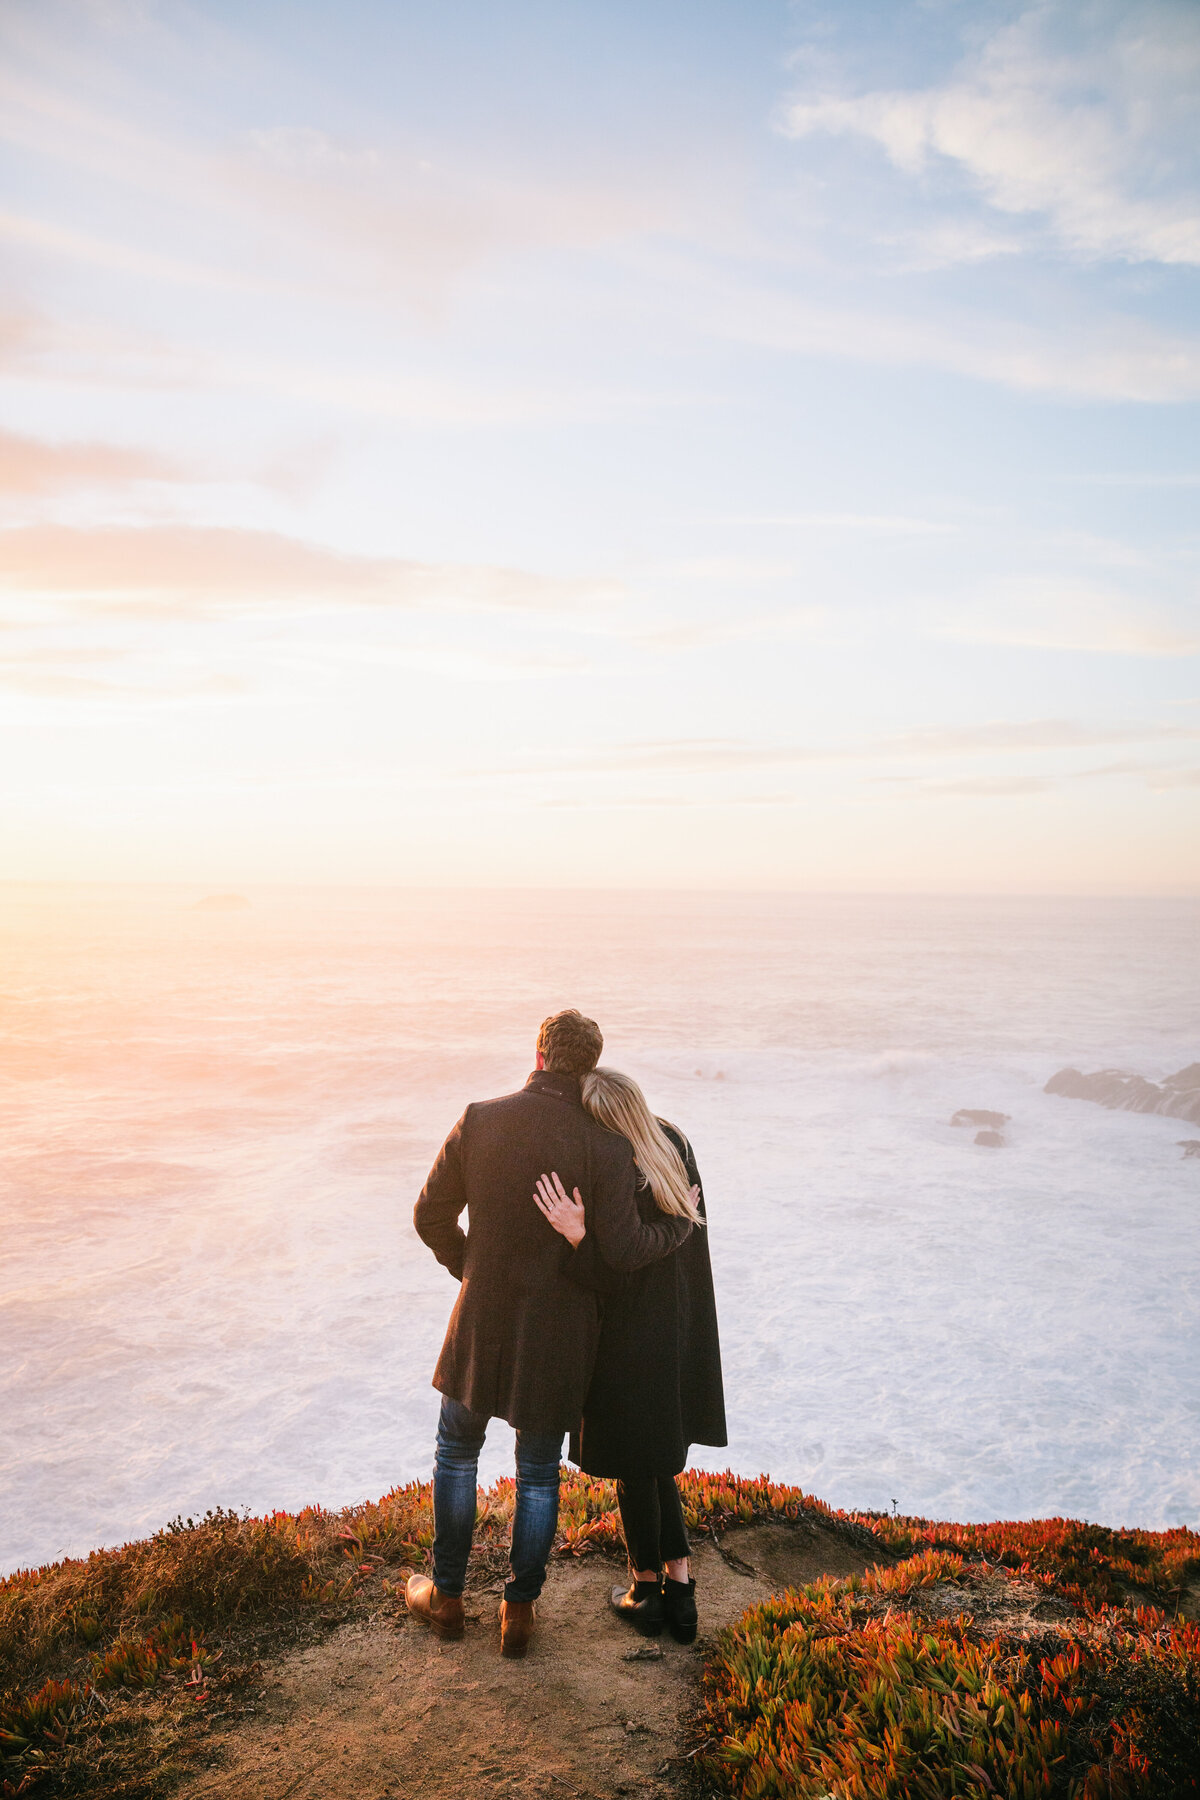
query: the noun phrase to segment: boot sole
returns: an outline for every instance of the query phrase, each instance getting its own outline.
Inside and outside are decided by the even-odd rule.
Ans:
[[[442,1625],[430,1616],[426,1615],[426,1619],[435,1635],[443,1641],[459,1641],[465,1636],[465,1625],[461,1623],[453,1626]]]
[[[654,1638],[662,1635],[665,1628],[665,1620],[653,1621],[646,1621],[614,1606],[612,1610],[617,1617],[623,1620],[633,1628],[637,1634],[645,1638]]]
[[[689,1645],[695,1641],[698,1633],[698,1625],[680,1627],[669,1625],[670,1634],[676,1642],[682,1645]]]

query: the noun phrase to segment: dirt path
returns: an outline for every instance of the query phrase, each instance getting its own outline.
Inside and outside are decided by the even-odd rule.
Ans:
[[[694,1647],[680,1647],[665,1635],[640,1657],[643,1641],[608,1611],[607,1599],[621,1568],[602,1556],[554,1563],[539,1607],[539,1631],[524,1661],[500,1659],[497,1590],[468,1593],[468,1630],[462,1642],[445,1645],[401,1609],[343,1627],[322,1643],[297,1651],[269,1668],[253,1717],[214,1721],[209,1741],[211,1762],[180,1787],[181,1800],[440,1800],[509,1796],[514,1800],[667,1796],[678,1786],[681,1721],[694,1704],[703,1657],[703,1636],[738,1618],[748,1605],[788,1585],[863,1569],[870,1559],[834,1532],[815,1527],[756,1526],[732,1533],[725,1546],[748,1571],[732,1568],[709,1542],[700,1544],[695,1560],[702,1638]]]

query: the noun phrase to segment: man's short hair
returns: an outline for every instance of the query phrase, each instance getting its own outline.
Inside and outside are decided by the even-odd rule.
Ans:
[[[536,1048],[543,1057],[546,1070],[583,1076],[595,1068],[603,1049],[603,1037],[597,1024],[574,1008],[561,1011],[544,1020],[539,1029]]]

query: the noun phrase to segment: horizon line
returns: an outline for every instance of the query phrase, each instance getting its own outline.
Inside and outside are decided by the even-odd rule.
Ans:
[[[1099,888],[921,888],[838,886],[699,886],[634,885],[419,882],[395,880],[332,881],[289,879],[58,877],[0,877],[0,890],[61,888],[126,889],[199,892],[206,897],[240,895],[244,892],[288,892],[560,895],[649,895],[805,898],[1036,900],[1200,900],[1200,886],[1174,889]]]

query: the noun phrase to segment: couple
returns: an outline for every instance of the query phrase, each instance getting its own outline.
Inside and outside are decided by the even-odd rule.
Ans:
[[[697,1616],[686,1529],[674,1477],[686,1464],[690,1443],[727,1443],[714,1301],[702,1194],[694,1157],[681,1131],[652,1115],[635,1081],[597,1065],[604,1041],[596,1024],[572,1009],[545,1019],[538,1033],[536,1067],[519,1093],[469,1106],[444,1143],[415,1208],[415,1230],[461,1284],[432,1381],[442,1397],[435,1459],[433,1577],[410,1577],[407,1607],[445,1639],[463,1636],[463,1591],[476,1514],[478,1457],[490,1418],[503,1418],[516,1428],[516,1499],[508,1580],[500,1608],[502,1655],[525,1655],[556,1529],[562,1442],[571,1433],[570,1456],[587,1474],[615,1479],[633,1583],[613,1591],[613,1606],[644,1635],[659,1635],[666,1624],[681,1643],[695,1639]]]

